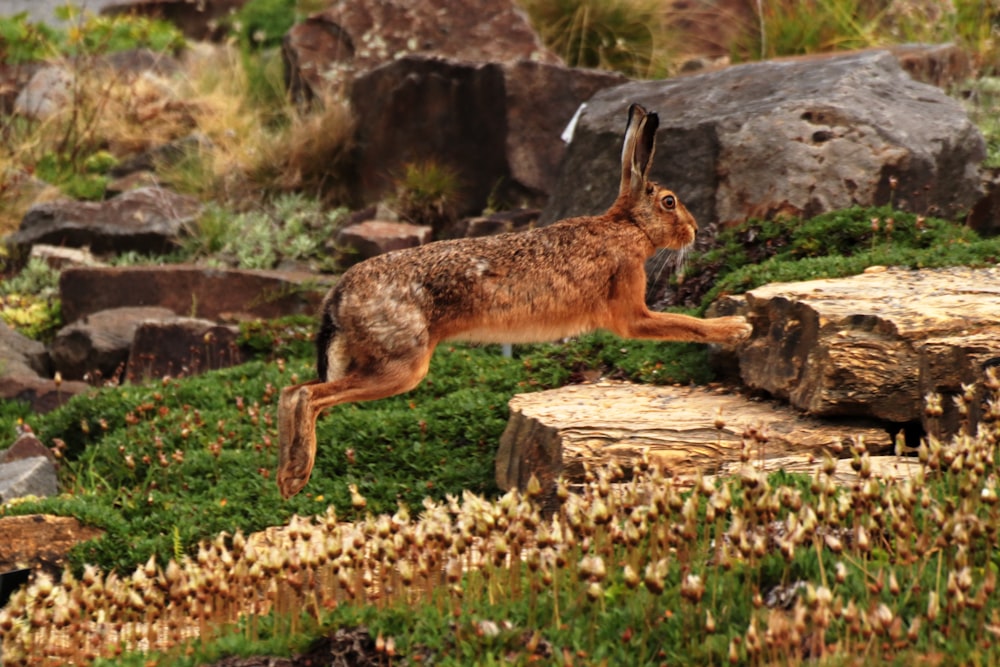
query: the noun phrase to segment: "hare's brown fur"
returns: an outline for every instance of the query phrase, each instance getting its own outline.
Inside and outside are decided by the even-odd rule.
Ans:
[[[602,328],[628,338],[734,343],[748,336],[750,327],[741,316],[705,320],[682,315],[650,312],[645,303],[645,262],[659,247],[682,249],[695,240],[696,221],[672,192],[647,180],[658,118],[634,104],[630,109],[622,157],[621,187],[617,200],[604,215],[568,219],[552,225],[522,233],[440,242],[378,256],[350,268],[325,298],[318,340],[317,380],[283,389],[279,405],[279,487],[285,498],[295,494],[308,482],[315,454],[315,423],[322,409],[341,403],[383,398],[413,389],[425,377],[433,350],[440,341],[457,339],[481,342],[535,342],[552,340]]]

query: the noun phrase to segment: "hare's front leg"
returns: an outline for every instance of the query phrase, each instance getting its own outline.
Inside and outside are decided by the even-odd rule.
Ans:
[[[329,382],[316,380],[283,389],[279,400],[278,413],[279,441],[279,462],[277,474],[277,483],[282,496],[287,499],[296,494],[308,483],[316,457],[316,422],[323,409],[342,403],[381,399],[408,391],[417,386],[427,373],[432,350],[423,350],[409,358],[404,357],[376,367],[367,367],[364,372],[356,372]]]
[[[623,337],[691,342],[698,342],[728,344],[736,344],[748,338],[752,331],[752,327],[743,316],[731,316],[707,319],[698,318],[681,314],[646,311],[627,322],[624,331],[618,331]]]

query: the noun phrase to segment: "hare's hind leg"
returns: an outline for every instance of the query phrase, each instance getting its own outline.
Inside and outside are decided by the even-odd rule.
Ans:
[[[314,464],[316,452],[315,423],[323,409],[342,403],[375,400],[405,392],[416,387],[427,374],[432,350],[428,348],[407,359],[395,359],[375,368],[370,367],[361,372],[352,372],[345,376],[329,382],[317,380],[285,388],[281,393],[278,412],[279,442],[279,460],[277,483],[282,496],[287,499],[299,492],[308,482]]]

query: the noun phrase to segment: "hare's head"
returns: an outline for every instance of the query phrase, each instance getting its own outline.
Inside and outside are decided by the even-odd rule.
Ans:
[[[625,217],[642,229],[656,248],[682,249],[694,241],[697,230],[697,222],[674,192],[648,180],[648,173],[651,166],[655,145],[655,136],[659,123],[658,114],[647,111],[639,104],[631,104],[622,152],[622,171],[619,195],[612,212],[615,217]]]

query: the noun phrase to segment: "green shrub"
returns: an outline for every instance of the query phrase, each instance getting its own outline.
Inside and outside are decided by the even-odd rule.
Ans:
[[[237,11],[234,27],[244,48],[251,49],[267,49],[280,46],[285,33],[295,24],[297,0],[250,0]]]
[[[46,341],[51,339],[57,330],[62,326],[61,305],[58,297],[58,272],[51,268],[44,260],[33,258],[14,276],[0,282],[0,320],[21,333],[33,339]]]
[[[59,20],[70,23],[69,28],[54,27],[31,20],[26,12],[0,17],[0,60],[9,64],[16,64],[64,56],[90,56],[140,48],[148,48],[158,52],[175,51],[183,47],[184,39],[178,28],[170,22],[125,14],[112,16],[95,15],[81,10],[76,6],[68,4],[57,9]]]
[[[346,216],[346,209],[324,210],[320,202],[297,194],[283,195],[258,209],[237,214],[214,203],[208,204],[199,218],[188,230],[187,236],[182,243],[183,251],[191,258],[219,258],[241,268],[252,269],[272,269],[282,260],[309,262],[315,269],[330,270],[337,268],[339,256],[331,244]]]

